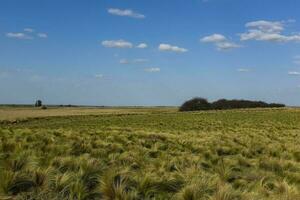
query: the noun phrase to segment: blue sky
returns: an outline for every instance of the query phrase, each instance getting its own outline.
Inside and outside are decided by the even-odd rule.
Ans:
[[[296,0],[166,0],[87,0],[0,0],[0,103],[32,103],[38,98],[49,104],[119,105],[179,105],[188,98],[199,96],[214,100],[219,98],[265,100],[263,101],[285,103],[289,105],[300,105],[300,1]]]

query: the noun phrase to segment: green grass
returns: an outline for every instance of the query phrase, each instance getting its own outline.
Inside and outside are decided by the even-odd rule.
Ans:
[[[0,124],[0,198],[27,199],[115,199],[121,200],[164,199],[193,200],[263,200],[300,200],[300,109],[256,109],[182,113],[151,109],[142,113],[126,113],[85,116],[68,116],[28,119],[15,123],[4,122]]]

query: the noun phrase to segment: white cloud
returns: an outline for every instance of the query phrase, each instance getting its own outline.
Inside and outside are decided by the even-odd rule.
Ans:
[[[300,35],[296,35],[286,36],[279,33],[274,33],[264,32],[260,30],[250,30],[246,33],[244,33],[240,35],[242,41],[251,40],[263,41],[280,42],[281,42],[300,41]]]
[[[129,64],[130,62],[126,59],[122,59],[118,62],[121,64]]]
[[[300,72],[296,71],[289,71],[288,74],[291,75],[298,75],[296,76],[300,75]]]
[[[112,48],[131,48],[133,47],[132,43],[129,42],[124,40],[104,40],[106,41],[102,41],[102,45],[105,47]]]
[[[248,28],[257,29],[264,31],[265,32],[275,33],[273,32],[280,32],[284,30],[284,26],[282,22],[274,21],[276,22],[268,21],[261,20],[259,21],[255,21],[246,23],[246,25],[244,25]]]
[[[240,48],[241,46],[232,42],[219,42],[221,43],[216,43],[217,49],[220,50],[227,50],[236,48]]]
[[[211,34],[213,35],[206,36],[200,39],[201,42],[206,43],[214,43],[218,50],[227,50],[241,47],[241,46],[235,43],[229,41],[224,35],[218,34]]]
[[[240,38],[242,41],[251,40],[263,41],[278,42],[295,42],[300,41],[300,34],[289,35],[285,35],[281,33],[286,29],[284,28],[285,22],[273,21],[269,21],[262,20],[258,21],[254,21],[245,24],[246,28],[248,28],[247,32],[240,34]]]
[[[113,15],[122,16],[130,17],[140,19],[146,18],[145,17],[144,15],[133,11],[134,10],[126,9],[110,8],[106,11],[109,11],[107,12]]]
[[[103,78],[103,74],[95,74],[95,78],[98,79],[102,79]]]
[[[210,42],[215,43],[223,42],[227,40],[226,37],[220,34],[212,34],[212,35],[204,37],[201,39],[201,42],[205,42],[210,43]]]
[[[24,32],[26,32],[31,33],[35,31],[34,29],[30,28],[24,28]]]
[[[30,40],[35,38],[36,37],[42,38],[46,38],[49,36],[45,33],[38,33],[35,35],[32,34],[36,31],[34,29],[30,28],[24,28],[24,32],[12,32],[6,33],[6,37],[10,38],[19,39]]]
[[[140,44],[136,46],[136,48],[140,48],[143,49],[148,47],[149,46],[145,43],[140,43]]]
[[[244,73],[249,72],[250,72],[250,70],[246,68],[240,68],[236,70],[239,72],[246,72]]]
[[[15,33],[9,32],[11,33],[6,33],[6,37],[10,38],[19,39],[28,39],[26,40],[30,39],[34,39],[32,37],[24,33]]]
[[[146,73],[147,72],[151,73],[160,72],[160,68],[156,67],[152,67],[150,68],[146,68],[144,69]]]
[[[171,51],[181,53],[187,52],[188,51],[187,49],[176,46],[173,46],[169,44],[160,44],[158,48],[160,51]]]
[[[102,41],[102,45],[109,48],[132,48],[135,46],[132,43],[121,39],[119,40],[106,40]],[[134,47],[141,49],[147,48],[148,47],[146,43],[141,43]]]
[[[41,38],[48,38],[48,35],[45,33],[38,33],[37,36]]]

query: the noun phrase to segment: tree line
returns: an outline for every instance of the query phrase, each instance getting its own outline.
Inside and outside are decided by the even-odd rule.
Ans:
[[[261,101],[240,100],[233,99],[233,100],[222,99],[209,103],[206,98],[196,97],[185,102],[180,106],[179,111],[187,111],[208,110],[222,110],[229,109],[250,108],[270,108],[281,107],[285,107],[285,105],[284,104],[274,103],[268,103]]]

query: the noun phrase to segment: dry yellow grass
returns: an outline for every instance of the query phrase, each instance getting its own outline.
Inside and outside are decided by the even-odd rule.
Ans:
[[[127,114],[125,113],[131,114],[138,113],[169,112],[176,111],[178,108],[163,108],[155,107],[157,108],[151,107],[148,108],[144,107],[138,107],[140,108],[132,107],[133,108],[127,107],[106,108],[84,107],[74,107],[68,108],[64,107],[54,107],[43,110],[39,108],[29,107],[13,108],[15,107],[0,107],[0,121],[6,120],[10,121],[19,120],[30,118],[46,117],[55,116],[64,116],[87,115],[91,115],[114,114]]]

